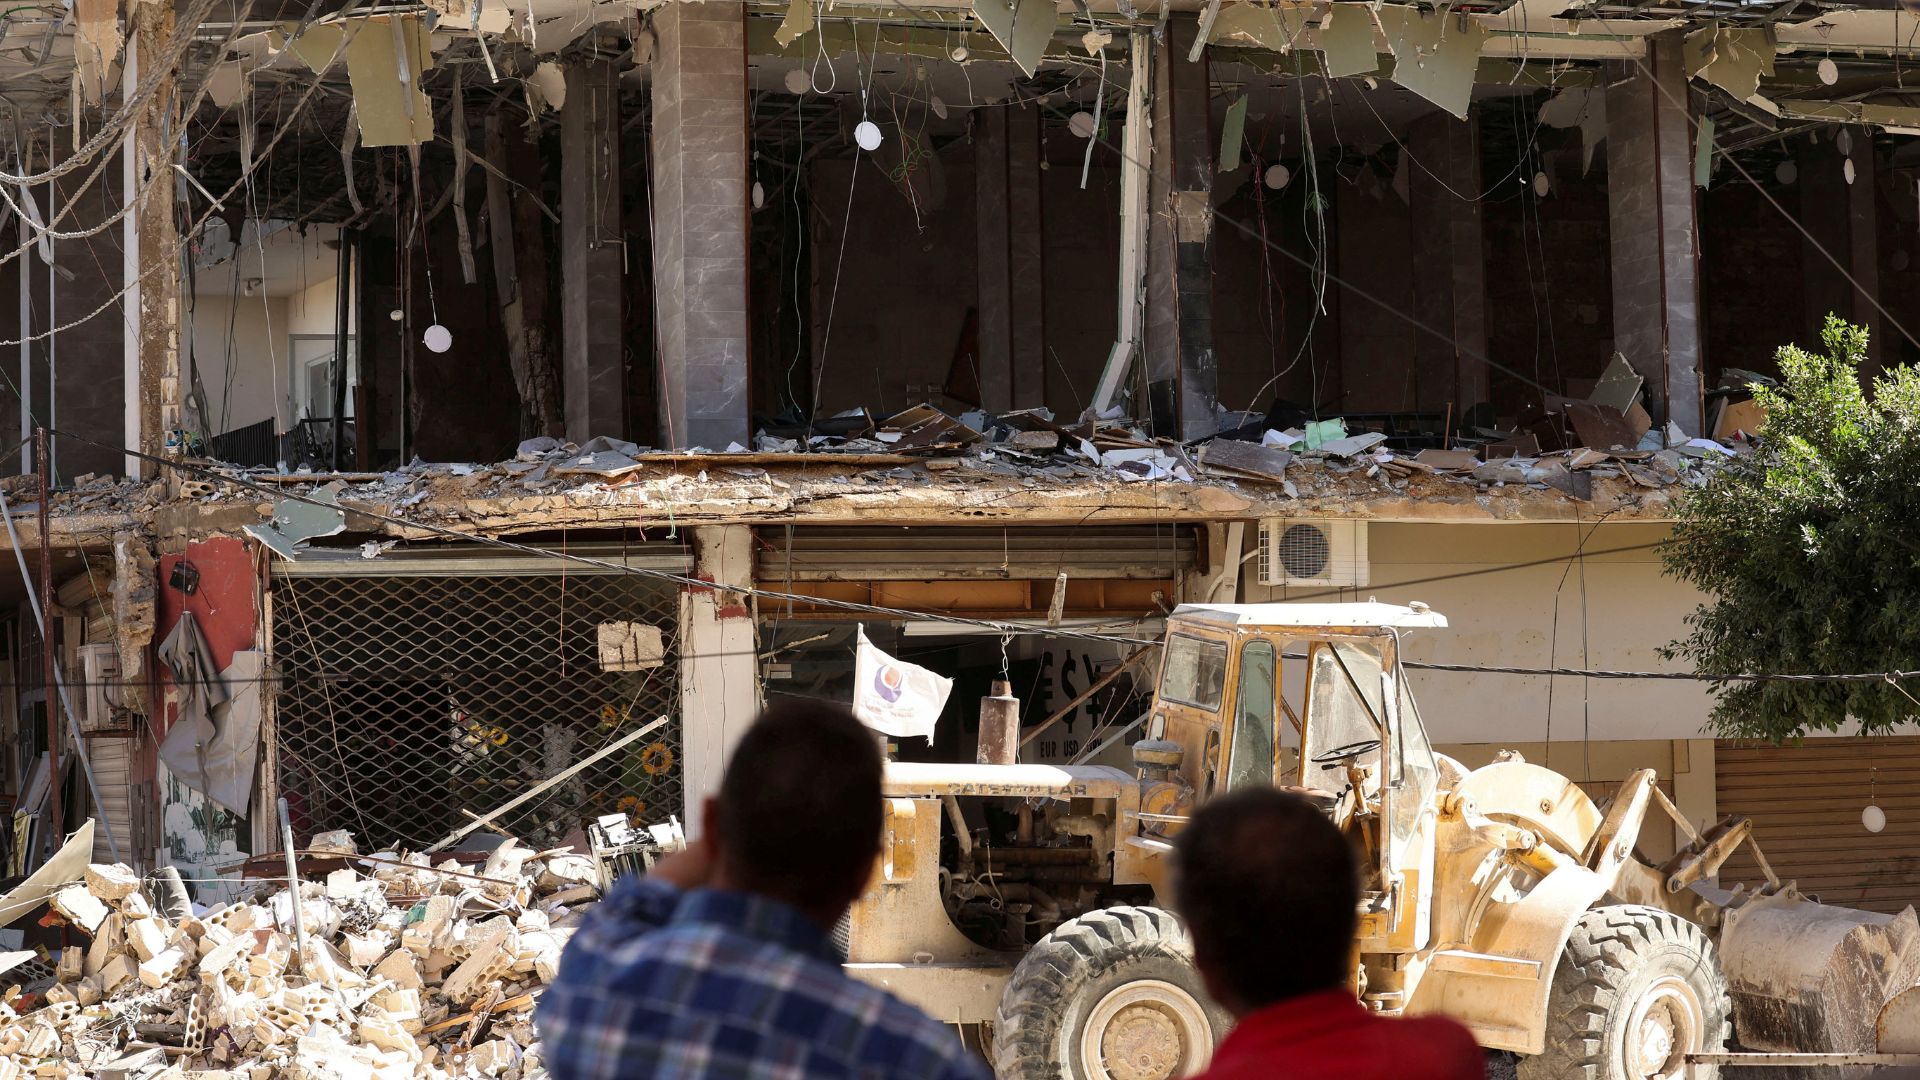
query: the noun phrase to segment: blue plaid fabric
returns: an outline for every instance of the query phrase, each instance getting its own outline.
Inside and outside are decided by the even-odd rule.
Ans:
[[[537,1019],[544,1061],[554,1080],[693,1080],[811,1080],[815,1078],[989,1080],[985,1065],[967,1051],[954,1031],[884,991],[847,977],[822,929],[789,905],[745,893],[704,889],[685,891],[645,878],[629,878],[592,909],[565,949],[557,979],[541,999]]]

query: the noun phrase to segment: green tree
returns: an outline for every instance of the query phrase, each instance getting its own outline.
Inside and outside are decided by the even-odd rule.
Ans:
[[[1776,353],[1783,380],[1780,389],[1755,388],[1769,418],[1759,451],[1738,457],[1682,500],[1663,558],[1669,572],[1705,592],[1708,601],[1686,619],[1690,633],[1664,650],[1669,658],[1684,657],[1704,674],[1768,673],[1835,674],[1920,669],[1920,375],[1909,367],[1892,368],[1864,392],[1857,373],[1865,358],[1867,332],[1830,315],[1822,332],[1822,356],[1788,345]],[[1908,688],[1877,680],[1845,682],[1744,682],[1716,684],[1711,726],[1721,735],[1781,740],[1858,721],[1864,733],[1879,733],[1920,718],[1920,683]]]

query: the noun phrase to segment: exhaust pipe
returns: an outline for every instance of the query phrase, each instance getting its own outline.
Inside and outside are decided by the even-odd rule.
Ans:
[[[991,695],[980,700],[976,764],[1012,765],[1017,763],[1020,743],[1020,700],[1012,695],[1010,682],[996,679],[991,685]]]

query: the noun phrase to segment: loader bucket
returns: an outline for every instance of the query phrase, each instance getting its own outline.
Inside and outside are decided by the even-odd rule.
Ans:
[[[1920,982],[1920,923],[1911,907],[1893,916],[1815,903],[1790,892],[1756,898],[1726,913],[1719,949],[1733,1002],[1735,1039],[1745,1049],[1786,1052],[1871,1052],[1877,1047],[1876,1022],[1888,1000]]]

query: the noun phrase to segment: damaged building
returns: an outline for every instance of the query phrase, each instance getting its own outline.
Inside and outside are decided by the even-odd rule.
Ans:
[[[1550,672],[1656,671],[1698,597],[1662,575],[1658,550],[1680,495],[1752,444],[1765,419],[1744,388],[1833,312],[1871,329],[1875,364],[1912,362],[1919,319],[1920,105],[1901,84],[1917,17],[1898,4],[1789,0],[1478,0],[1446,6],[1246,0],[874,4],[487,0],[390,5],[75,0],[0,14],[0,67],[12,153],[0,152],[0,388],[10,566],[0,577],[0,789],[14,799],[9,868],[22,873],[92,816],[97,861],[178,866],[201,901],[231,899],[231,867],[279,845],[278,799],[299,835],[345,829],[367,850],[420,847],[523,795],[499,826],[539,848],[606,814],[695,827],[733,741],[767,696],[850,696],[857,636],[956,680],[932,744],[901,741],[902,759],[969,760],[978,700],[1004,677],[1026,710],[1025,762],[1125,761],[1167,613],[1178,603],[1338,598],[1430,603],[1457,632],[1412,643],[1412,660],[1494,670],[1414,672],[1438,748],[1473,766],[1514,748],[1604,793],[1644,766],[1691,821],[1751,813],[1777,869],[1836,903],[1895,908],[1920,884],[1920,827],[1892,801],[1880,836],[1842,827],[1920,740],[1834,738],[1759,750],[1711,738],[1704,685]]]

